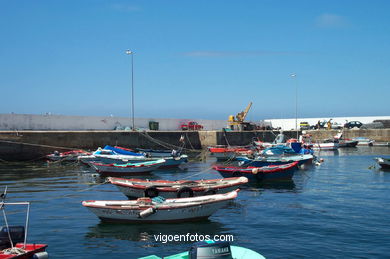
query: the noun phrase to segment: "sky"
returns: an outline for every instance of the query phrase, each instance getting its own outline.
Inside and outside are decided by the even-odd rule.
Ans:
[[[390,116],[390,1],[384,0],[251,0],[243,1],[221,0],[174,1],[140,0],[135,1],[111,0],[35,0],[0,0],[0,113],[83,115],[127,117],[131,115],[131,56],[126,54],[127,49],[133,50],[133,64],[135,117],[158,118],[190,118],[223,120],[245,109],[249,102],[254,102],[247,118],[252,121],[274,118],[291,118],[298,117],[375,116]]]

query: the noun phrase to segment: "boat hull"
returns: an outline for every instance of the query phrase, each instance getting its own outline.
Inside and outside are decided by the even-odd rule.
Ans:
[[[291,163],[297,161],[299,166],[303,164],[307,164],[312,162],[313,158],[314,158],[313,155],[307,154],[303,155],[291,156],[269,157],[265,157],[253,159],[249,159],[245,157],[240,157],[236,159],[240,161],[242,166],[247,166],[260,167],[272,165],[282,165]]]
[[[260,167],[250,167],[246,168],[236,167],[214,167],[214,169],[218,171],[223,177],[242,176],[246,177],[251,181],[286,181],[291,180],[294,174],[298,167],[298,162],[294,162],[288,164],[280,165],[276,165]]]
[[[219,194],[201,197],[174,199],[169,199],[161,203],[156,203],[145,205],[137,205],[137,201],[84,201],[82,204],[103,221],[108,222],[118,222],[137,223],[141,222],[150,223],[179,222],[194,221],[208,218],[210,216],[219,209],[228,204],[230,200],[236,198],[238,190],[233,192],[225,194]],[[154,211],[146,216],[142,217],[140,214],[148,210]]]
[[[380,165],[381,168],[386,169],[390,169],[390,159],[382,158],[375,158],[376,162]]]
[[[107,175],[128,175],[139,174],[148,173],[155,170],[161,166],[164,162],[166,160],[159,160],[154,163],[150,162],[129,164],[126,167],[126,164],[122,165],[113,164],[91,163],[91,166],[99,173]]]
[[[153,188],[154,196],[161,196],[165,198],[177,198],[185,194],[189,196],[191,191],[194,197],[215,194],[221,194],[230,192],[237,189],[241,185],[247,183],[249,180],[243,177],[238,178],[233,178],[213,180],[196,181],[187,183],[184,181],[166,181],[162,180],[156,181],[148,181],[137,179],[108,178],[108,180],[118,188],[123,194],[129,198],[136,198],[148,196],[146,191]],[[188,191],[186,193],[182,193],[185,187]],[[192,190],[189,192],[188,188]]]

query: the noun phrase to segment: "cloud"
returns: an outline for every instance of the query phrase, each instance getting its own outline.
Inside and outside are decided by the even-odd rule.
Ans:
[[[112,4],[111,7],[112,8],[115,10],[125,12],[131,12],[140,11],[141,9],[137,6],[126,4],[122,4],[116,3],[118,4]]]
[[[275,55],[290,55],[303,54],[304,52],[281,51],[280,51],[193,51],[189,52],[185,52],[181,54],[185,56],[196,57],[218,57],[243,56],[249,56],[247,57],[254,56]]]
[[[321,15],[316,18],[316,24],[318,27],[327,28],[343,28],[348,26],[348,23],[345,17],[338,15],[326,13]]]

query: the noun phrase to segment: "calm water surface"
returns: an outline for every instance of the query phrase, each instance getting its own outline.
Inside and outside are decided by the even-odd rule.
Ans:
[[[236,200],[210,217],[207,221],[196,223],[166,224],[102,224],[97,217],[81,205],[81,200],[100,199],[121,199],[125,197],[113,185],[101,184],[102,180],[94,175],[92,170],[84,166],[72,165],[50,165],[42,162],[30,163],[8,163],[0,162],[0,180],[2,188],[7,185],[9,189],[8,201],[32,201],[32,206],[30,219],[29,242],[49,243],[50,258],[136,258],[153,254],[165,256],[187,250],[191,244],[176,242],[164,244],[155,241],[153,235],[162,234],[230,234],[234,236],[234,244],[252,249],[269,258],[390,258],[390,173],[376,168],[373,158],[379,155],[390,156],[390,149],[386,147],[361,147],[349,149],[342,149],[337,152],[323,152],[319,155],[326,160],[322,165],[298,171],[291,182],[269,185],[252,185],[244,187]],[[194,175],[208,168],[216,161],[209,157],[206,162],[191,162],[182,169],[156,171],[147,178],[154,179],[179,179],[183,177],[190,179],[205,179],[220,178],[219,174],[210,170],[198,175]],[[23,224],[23,212],[7,206],[7,213],[10,224]]]

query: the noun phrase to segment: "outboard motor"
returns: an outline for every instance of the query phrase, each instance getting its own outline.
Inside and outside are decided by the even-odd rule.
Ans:
[[[231,252],[230,243],[228,242],[222,242],[207,241],[203,242],[198,242],[192,245],[192,246],[189,251],[189,258],[192,259],[233,259]]]
[[[14,244],[19,243],[24,241],[25,235],[25,230],[24,226],[9,226],[9,233]],[[6,226],[2,226],[0,229],[0,249],[3,249],[10,248],[11,244],[9,238],[8,232],[8,228]]]

